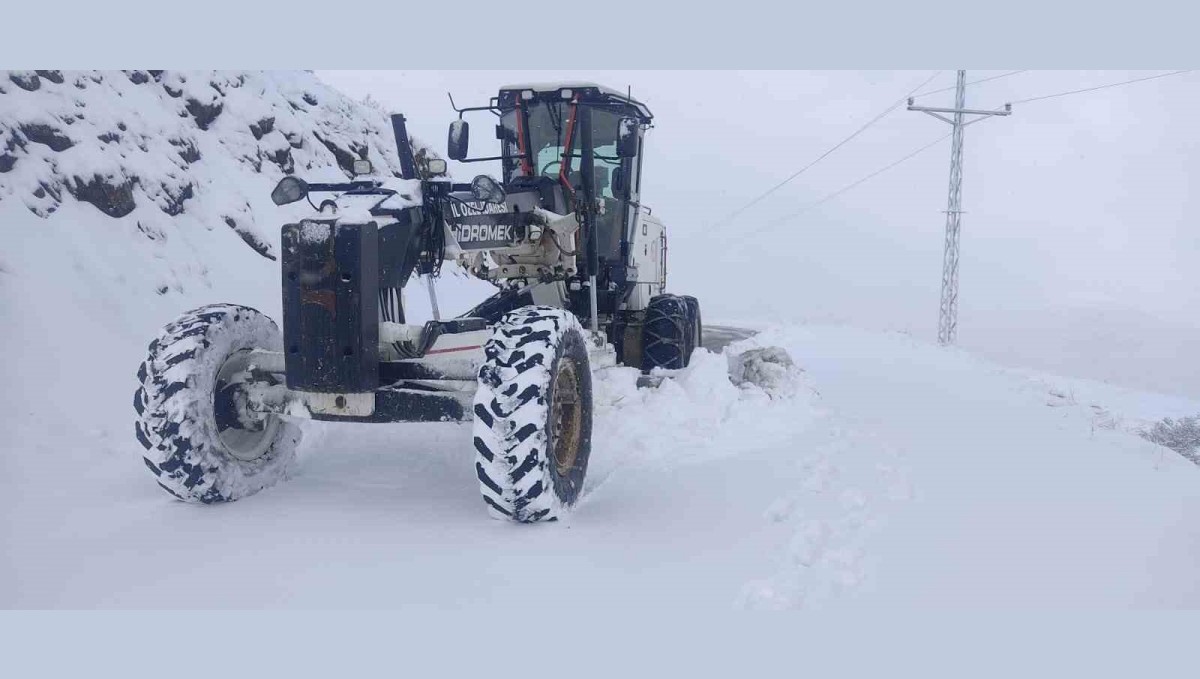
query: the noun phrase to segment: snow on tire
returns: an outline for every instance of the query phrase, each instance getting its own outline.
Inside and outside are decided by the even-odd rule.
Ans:
[[[592,388],[585,335],[576,317],[566,310],[530,305],[507,314],[495,328],[485,347],[485,360],[478,373],[478,387],[474,400],[474,445],[476,452],[476,470],[483,498],[492,517],[526,523],[555,520],[578,499],[586,472],[590,453],[592,418]]]
[[[209,503],[230,501],[245,497],[274,484],[284,477],[300,439],[300,428],[273,415],[256,417],[246,409],[235,377],[247,367],[251,349],[282,351],[282,335],[273,320],[254,309],[218,303],[186,313],[168,325],[148,346],[149,354],[137,373],[141,384],[134,396],[136,437],[143,447],[145,464],[163,489],[183,501]]]

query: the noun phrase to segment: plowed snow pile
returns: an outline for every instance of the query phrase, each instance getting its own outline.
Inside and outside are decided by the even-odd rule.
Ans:
[[[603,433],[595,439],[597,465],[629,463],[660,465],[672,465],[718,458],[786,441],[789,435],[805,427],[812,418],[812,391],[804,389],[799,371],[787,376],[788,385],[774,384],[775,391],[768,391],[755,385],[736,386],[730,381],[726,357],[701,350],[696,353],[689,368],[677,378],[664,381],[657,389],[637,389],[636,382],[639,372],[629,368],[616,368],[601,372],[596,387],[597,413],[596,430]],[[753,426],[753,435],[747,436],[745,425]]]

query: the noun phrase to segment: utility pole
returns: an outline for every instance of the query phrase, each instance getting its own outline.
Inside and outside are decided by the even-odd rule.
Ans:
[[[945,239],[939,322],[938,342],[943,346],[955,343],[957,325],[959,238],[961,223],[961,208],[963,127],[991,116],[1007,116],[1011,114],[1011,104],[1006,104],[1004,110],[994,111],[965,109],[965,70],[957,70],[955,105],[953,109],[913,106],[913,98],[908,98],[908,110],[924,112],[953,126],[948,201],[946,215]],[[965,115],[976,115],[973,119],[964,121]],[[952,119],[941,114],[954,114]]]

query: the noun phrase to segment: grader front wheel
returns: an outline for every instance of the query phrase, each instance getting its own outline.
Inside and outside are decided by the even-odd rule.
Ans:
[[[573,314],[559,308],[531,306],[511,312],[497,325],[485,347],[485,360],[480,369],[474,404],[474,442],[477,474],[483,499],[493,517],[525,523],[556,520],[578,500],[587,470],[591,447],[592,415],[592,387],[587,348],[582,328]]]

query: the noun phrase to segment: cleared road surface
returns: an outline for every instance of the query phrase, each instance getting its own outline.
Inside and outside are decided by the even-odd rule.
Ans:
[[[702,327],[702,346],[715,353],[722,351],[725,347],[733,342],[745,339],[755,334],[755,331],[727,326],[714,325]]]

